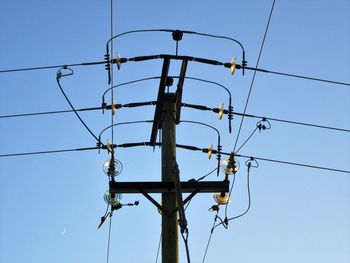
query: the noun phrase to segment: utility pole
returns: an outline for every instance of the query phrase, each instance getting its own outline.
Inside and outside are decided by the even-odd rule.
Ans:
[[[163,63],[158,92],[157,101],[149,144],[149,146],[161,145],[162,165],[162,171],[161,182],[119,182],[112,180],[109,183],[109,194],[128,193],[140,193],[146,198],[162,212],[162,263],[179,263],[178,242],[178,226],[180,222],[182,234],[187,231],[187,223],[185,215],[184,206],[187,203],[198,193],[206,193],[229,192],[229,181],[188,181],[182,182],[176,160],[176,125],[180,123],[181,115],[182,95],[182,91],[189,57],[184,57],[169,55],[162,55]],[[177,88],[175,93],[166,93],[166,87],[172,86],[173,80],[168,74],[171,59],[182,60],[182,63]],[[157,193],[162,194],[162,204],[159,204],[149,193]],[[145,145],[145,143],[130,143],[118,147],[131,147],[141,145]],[[162,130],[162,143],[157,143],[158,130]],[[185,199],[181,198],[183,193],[189,194]],[[192,145],[185,148],[193,149]]]
[[[168,93],[163,96],[162,125],[162,182],[174,182],[176,179],[176,122],[176,96],[172,93]],[[165,210],[170,212],[168,213],[162,213],[162,263],[179,263],[178,252],[178,216],[176,211],[177,205],[177,197],[175,192],[162,193],[162,204]]]

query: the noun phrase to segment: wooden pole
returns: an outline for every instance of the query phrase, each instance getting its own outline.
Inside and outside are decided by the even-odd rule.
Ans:
[[[164,94],[162,126],[162,182],[174,182],[176,174],[176,126],[175,122],[176,118],[176,95],[171,93],[169,94]],[[178,250],[178,216],[176,212],[167,215],[163,212],[162,217],[162,263],[179,263]],[[177,203],[176,193],[172,192],[170,193],[162,193],[162,204],[166,211],[175,211]]]

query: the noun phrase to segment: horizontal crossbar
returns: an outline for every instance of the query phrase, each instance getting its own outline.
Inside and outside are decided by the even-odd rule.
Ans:
[[[109,184],[110,188],[109,191],[112,193],[158,193],[175,192],[174,182],[115,182],[111,181]],[[229,192],[229,180],[223,181],[191,181],[181,182],[182,193],[190,193],[195,192],[202,193]]]

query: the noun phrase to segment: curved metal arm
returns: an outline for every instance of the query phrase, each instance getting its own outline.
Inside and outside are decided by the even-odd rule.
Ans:
[[[233,108],[232,105],[232,95],[229,89],[223,85],[217,82],[212,81],[199,78],[186,76],[185,79],[194,80],[206,83],[213,84],[224,89],[228,94],[229,96],[228,117],[229,121],[229,133],[233,132],[232,131]],[[159,76],[155,76],[153,77],[149,77],[135,80],[115,85],[109,88],[103,93],[102,98],[102,103],[104,106],[105,100],[105,96],[107,92],[117,87],[136,83],[148,80],[160,79],[160,77]],[[169,78],[179,78],[179,76],[169,76]]]
[[[236,39],[224,36],[210,34],[192,31],[167,29],[139,29],[141,30],[137,30],[127,31],[122,33],[114,36],[109,39],[106,44],[106,56],[109,57],[109,43],[115,39],[124,35],[135,33],[158,32],[168,32],[172,33],[176,32],[180,32],[184,34],[191,34],[196,35],[213,38],[220,39],[228,40],[233,42],[237,44],[241,47],[242,51],[242,70],[243,76],[245,72],[245,68],[247,64],[247,63],[245,55],[245,50],[243,45],[237,40]]]
[[[151,123],[154,121],[152,120],[146,120],[142,121],[136,121],[122,122],[116,123],[112,125],[108,126],[101,131],[98,137],[100,142],[101,142],[101,137],[104,132],[109,129],[116,126],[123,125],[133,124],[142,123]]]
[[[149,78],[144,78],[131,81],[122,83],[120,84],[115,85],[109,88],[103,93],[102,98],[103,102],[105,101],[104,98],[107,92],[117,87],[118,87],[131,84],[140,82],[148,80],[157,79],[161,78],[159,77],[147,77]]]

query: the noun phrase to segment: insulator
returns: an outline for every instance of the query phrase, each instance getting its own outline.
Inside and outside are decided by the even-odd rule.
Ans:
[[[217,150],[218,154],[217,152],[217,158],[216,158],[219,162],[221,159],[221,154],[220,153],[222,149],[222,146],[220,145],[217,146]]]
[[[228,109],[228,119],[231,120],[233,119],[233,106],[229,106]]]
[[[118,193],[114,193],[114,194],[111,193],[107,190],[104,195],[104,200],[107,204],[112,205],[117,205],[121,204],[122,198],[122,194]]]
[[[115,158],[113,163],[111,163],[111,159],[109,159],[105,161],[103,165],[103,170],[105,174],[111,177],[113,177],[117,176],[121,173],[123,169],[123,165],[122,164],[119,160],[116,159]]]
[[[208,159],[212,159],[211,158],[213,151],[213,144],[210,144],[208,148]]]
[[[233,75],[234,75],[234,73],[236,69],[237,63],[236,62],[236,58],[234,57],[231,61],[230,74]]]
[[[229,194],[227,193],[215,193],[213,197],[215,201],[216,202],[220,205],[224,205],[228,203],[229,203]]]
[[[173,40],[177,41],[181,41],[183,36],[183,32],[179,30],[174,30],[172,34]]]
[[[224,104],[222,103],[219,108],[218,114],[219,120],[221,120],[223,116],[224,110]]]
[[[226,159],[222,160],[221,164],[221,168],[224,173],[228,175],[236,174],[238,172],[239,168],[239,162],[235,159],[231,160],[231,158]]]
[[[111,67],[110,66],[110,55],[109,54],[105,54],[104,58],[105,57],[106,64],[105,65],[105,69],[109,71]]]

